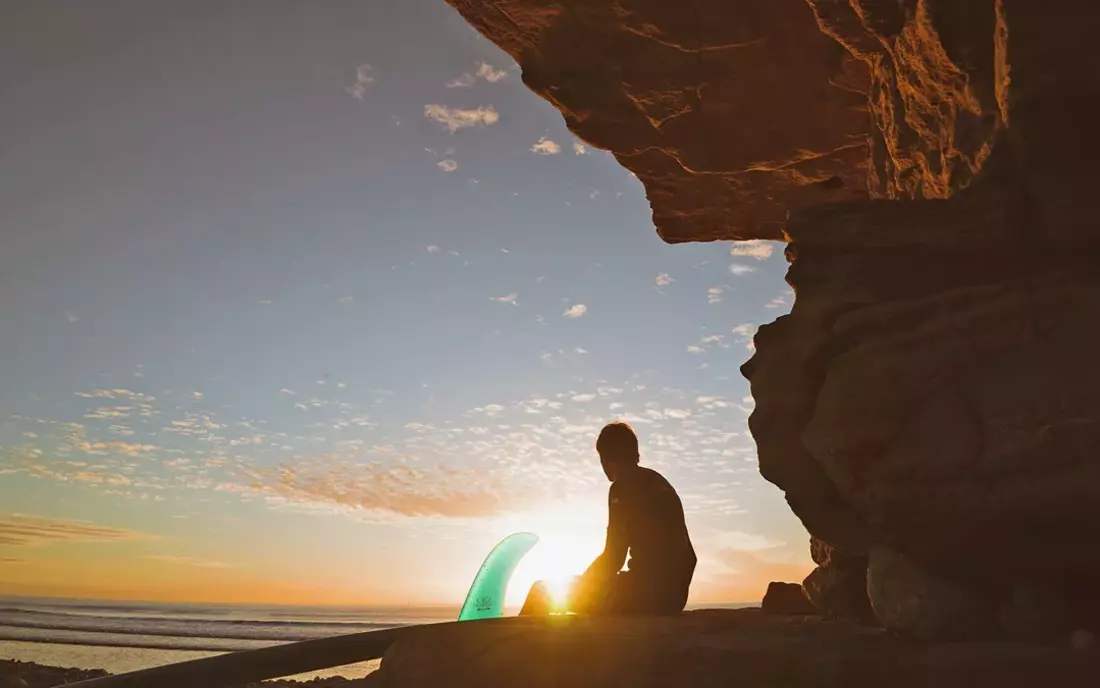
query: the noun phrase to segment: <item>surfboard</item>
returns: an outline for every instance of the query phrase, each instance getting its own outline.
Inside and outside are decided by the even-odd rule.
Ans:
[[[520,532],[505,537],[492,549],[482,564],[473,581],[458,617],[458,621],[465,621],[503,617],[504,600],[508,584],[517,565],[539,540],[538,536],[532,533]]]

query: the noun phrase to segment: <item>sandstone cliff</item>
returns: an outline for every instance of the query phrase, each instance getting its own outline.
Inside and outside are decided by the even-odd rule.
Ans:
[[[750,421],[764,477],[781,487],[812,535],[846,557],[844,576],[818,575],[813,590],[836,580],[869,587],[875,612],[903,630],[941,627],[885,611],[920,587],[934,615],[936,594],[957,584],[972,593],[973,630],[986,629],[1019,590],[1039,590],[1067,608],[1065,624],[1098,618],[1090,584],[1100,567],[1100,462],[1100,371],[1091,356],[1100,346],[1100,327],[1092,318],[1100,302],[1100,253],[1092,204],[1100,139],[1090,114],[1100,92],[1100,54],[1089,41],[1100,34],[1100,9],[1087,0],[448,0],[469,22],[518,60],[526,85],[560,109],[570,129],[589,144],[609,150],[644,183],[658,233],[669,242],[759,238],[788,240],[788,281],[798,294],[792,312],[758,331],[755,356],[743,367],[757,404]],[[917,579],[945,584],[892,585]]]

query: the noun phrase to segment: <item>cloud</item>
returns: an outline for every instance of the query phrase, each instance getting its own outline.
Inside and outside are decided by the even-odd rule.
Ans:
[[[436,163],[438,168],[445,172],[453,172],[458,169],[458,163],[453,159],[445,159]]]
[[[475,82],[475,77],[469,73],[465,73],[449,81],[445,84],[447,88],[464,88],[471,87]]]
[[[563,313],[563,317],[574,318],[579,318],[587,314],[588,308],[585,304],[581,303],[573,305]]]
[[[655,284],[659,287],[663,287],[667,286],[673,282],[674,280],[670,277],[668,273],[660,273],[655,279]]]
[[[337,303],[342,306],[347,307],[352,307],[356,305],[356,300],[351,295],[347,295],[341,297],[337,299]]]
[[[708,303],[712,305],[721,303],[723,293],[725,288],[721,286],[718,286],[709,288],[707,293]]]
[[[595,394],[588,393],[586,394],[576,394],[571,397],[572,401],[579,403],[584,403],[592,401],[596,398]]]
[[[733,275],[740,276],[754,272],[756,268],[746,265],[734,263],[730,265],[729,270]]]
[[[744,343],[749,350],[755,350],[753,339],[759,326],[755,324],[745,323],[736,326],[732,328],[732,333],[738,337],[740,342]]]
[[[426,248],[427,252],[430,253],[436,254],[441,252],[441,247],[434,245],[428,245]]]
[[[762,240],[750,240],[734,242],[729,253],[733,256],[751,257],[760,260],[768,259],[773,253],[774,243]]]
[[[4,565],[8,565],[23,564],[30,561],[24,558],[10,557],[0,557],[0,564]]]
[[[493,125],[499,121],[499,115],[493,106],[482,106],[472,109],[451,108],[436,104],[425,105],[425,116],[442,125],[452,133],[462,128]]]
[[[373,73],[373,68],[367,64],[360,64],[356,70],[356,82],[345,89],[351,96],[360,101],[364,100],[367,92],[376,80]]]
[[[490,83],[496,83],[505,79],[508,75],[506,71],[496,69],[486,62],[481,62],[477,71],[476,76]]]
[[[765,305],[765,308],[773,309],[790,307],[791,303],[791,298],[794,294],[793,290],[789,290],[773,299]]]
[[[491,301],[502,303],[507,303],[513,305],[518,305],[518,293],[512,293],[502,297],[490,297]]]
[[[217,561],[193,557],[166,555],[147,555],[142,558],[180,566],[199,568],[213,568],[218,569],[235,568],[235,565]]]
[[[535,153],[541,155],[555,155],[561,152],[561,148],[559,144],[545,137],[541,137],[538,142],[533,145],[530,150]]]
[[[475,73],[466,72],[446,83],[446,88],[468,88],[474,85],[478,78],[490,83],[497,83],[506,79],[508,75],[506,71],[497,69],[486,62],[480,62]]]
[[[406,517],[483,518],[526,506],[530,503],[532,495],[510,490],[501,477],[490,477],[485,472],[461,470],[442,466],[431,469],[416,468],[406,465],[388,466],[321,460],[296,463],[254,473],[253,488],[291,503],[301,503],[385,513]]]
[[[156,399],[152,396],[126,389],[97,389],[90,392],[76,392],[75,395],[79,397],[86,398],[128,399],[139,402],[150,403]]]
[[[279,390],[279,394],[289,396],[293,396],[297,393],[296,392],[290,389],[286,388],[282,388]]]
[[[66,319],[69,323],[74,323],[78,321],[78,318],[73,313],[69,311],[64,311],[64,315]]]
[[[588,151],[586,147],[582,143],[578,142],[574,142],[572,147],[575,155],[579,156],[588,155]]]
[[[99,525],[90,522],[42,517],[19,514],[13,514],[5,518],[0,518],[0,545],[15,546],[34,546],[54,542],[112,542],[159,539],[156,536],[132,530]]]

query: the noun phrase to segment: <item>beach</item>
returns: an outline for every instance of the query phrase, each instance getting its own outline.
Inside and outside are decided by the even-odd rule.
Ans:
[[[14,660],[42,665],[119,673],[236,651],[254,649],[290,642],[455,619],[458,610],[445,607],[366,607],[362,606],[326,607],[157,603],[14,597],[0,597],[0,660]],[[288,677],[297,680],[333,677],[360,678],[377,669],[378,661],[370,661]]]

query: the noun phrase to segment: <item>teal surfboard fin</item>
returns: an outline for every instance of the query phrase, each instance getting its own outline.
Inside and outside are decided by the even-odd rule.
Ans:
[[[501,617],[503,613],[504,600],[510,578],[519,562],[534,546],[538,541],[538,537],[532,533],[514,533],[500,541],[487,556],[475,577],[459,615],[458,621],[463,621]]]

